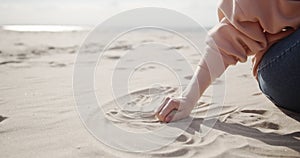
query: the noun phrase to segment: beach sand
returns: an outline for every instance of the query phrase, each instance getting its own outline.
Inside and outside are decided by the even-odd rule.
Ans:
[[[299,114],[281,110],[272,104],[260,91],[256,81],[251,74],[251,61],[227,69],[225,80],[217,80],[214,84],[225,84],[226,88],[223,108],[217,114],[207,115],[207,110],[215,108],[211,99],[213,93],[209,89],[199,101],[192,113],[194,118],[187,129],[182,129],[182,134],[170,144],[148,152],[137,153],[120,151],[103,144],[92,136],[81,121],[73,94],[73,72],[77,51],[88,32],[65,32],[55,33],[17,32],[0,30],[0,157],[14,158],[19,157],[81,157],[198,157],[212,158],[237,157],[300,157],[300,118]],[[96,73],[96,94],[100,97],[103,104],[104,113],[107,119],[122,129],[151,132],[158,128],[166,126],[166,124],[161,123],[150,113],[137,114],[133,112],[120,110],[116,105],[111,94],[112,89],[108,75],[115,71],[114,66],[115,62],[121,59],[123,52],[135,50],[137,45],[150,42],[168,42],[168,47],[162,51],[176,51],[186,53],[186,60],[190,62],[194,70],[201,57],[190,46],[169,34],[151,33],[144,35],[137,33],[132,35],[132,38],[123,37],[114,43],[103,57],[99,69]],[[149,98],[158,93],[162,96],[177,96],[181,88],[175,78],[169,71],[154,64],[150,64],[137,69],[130,82],[130,93],[116,97],[124,103],[124,98],[131,98],[127,105],[134,106],[142,106],[149,102]],[[217,121],[207,135],[201,136],[201,129],[204,119],[209,117],[216,117]],[[91,44],[86,51],[87,56],[96,52],[104,46]],[[191,78],[191,72],[182,73],[185,86]],[[127,67],[117,67],[119,72],[126,71]],[[175,71],[181,72],[179,60]],[[109,139],[119,140],[113,137]],[[159,86],[154,84],[160,82]]]

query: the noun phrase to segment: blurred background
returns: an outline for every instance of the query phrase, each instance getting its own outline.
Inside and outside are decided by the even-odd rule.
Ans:
[[[116,14],[126,10],[142,7],[161,7],[175,10],[187,15],[194,19],[202,25],[208,27],[213,26],[217,21],[217,16],[216,11],[218,0],[201,1],[199,0],[163,0],[165,1],[157,0],[82,0],[12,0],[0,0],[0,25],[67,25],[94,26],[104,20]]]

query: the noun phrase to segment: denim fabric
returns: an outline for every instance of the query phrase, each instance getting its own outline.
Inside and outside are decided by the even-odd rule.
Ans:
[[[270,47],[263,57],[258,67],[258,81],[260,88],[265,95],[276,105],[289,110],[296,112],[300,112],[300,28],[298,30]]]

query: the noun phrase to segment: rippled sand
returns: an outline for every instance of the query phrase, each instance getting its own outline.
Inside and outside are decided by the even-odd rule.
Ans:
[[[102,112],[108,121],[121,129],[134,132],[151,132],[166,127],[181,133],[172,143],[149,152],[136,153],[120,151],[103,144],[93,137],[81,122],[74,99],[72,87],[72,76],[75,57],[80,44],[87,32],[53,33],[21,33],[5,31],[0,31],[0,147],[0,157],[197,157],[206,157],[211,158],[222,157],[300,157],[300,118],[298,114],[278,109],[261,93],[255,80],[251,75],[251,63],[248,62],[229,69],[225,75],[226,80],[217,80],[214,85],[226,84],[226,93],[223,107],[217,106],[211,99],[213,94],[210,88],[199,101],[192,112],[192,120],[186,129],[161,123],[154,116],[154,110],[165,96],[177,96],[190,79],[192,74],[186,74],[182,76],[184,83],[180,87],[172,75],[157,65],[147,65],[137,70],[130,83],[130,93],[117,96],[114,101],[109,88],[110,78],[106,76],[113,72],[113,64],[122,58],[123,52],[135,50],[138,44],[156,41],[163,42],[168,42],[168,47],[162,51],[176,51],[186,53],[187,59],[195,67],[201,56],[197,55],[191,48],[180,40],[168,34],[148,33],[147,36],[136,34],[131,38],[122,38],[108,49],[108,53],[104,55],[99,73],[96,72],[96,93],[102,104],[102,111],[93,110],[94,114]],[[104,45],[90,43],[85,50],[88,56],[102,49]],[[210,119],[217,119],[214,125],[208,134],[203,135],[203,131],[209,127],[205,121]],[[160,85],[145,86],[153,81],[163,81]],[[117,68],[117,71],[125,71],[129,68],[125,66]],[[95,126],[105,126],[93,122]],[[175,72],[182,72],[179,67]],[[111,140],[119,140],[112,136]],[[91,113],[90,118],[95,117]],[[179,66],[182,61],[178,60]]]

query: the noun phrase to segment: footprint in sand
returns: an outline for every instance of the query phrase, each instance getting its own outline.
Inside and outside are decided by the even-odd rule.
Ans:
[[[269,116],[266,116],[267,112],[266,110],[242,110],[231,114],[226,118],[225,122],[230,122],[243,124],[250,127],[260,128],[264,129],[275,130],[279,130],[280,128],[280,126],[279,125],[272,122],[266,121],[266,118]]]

